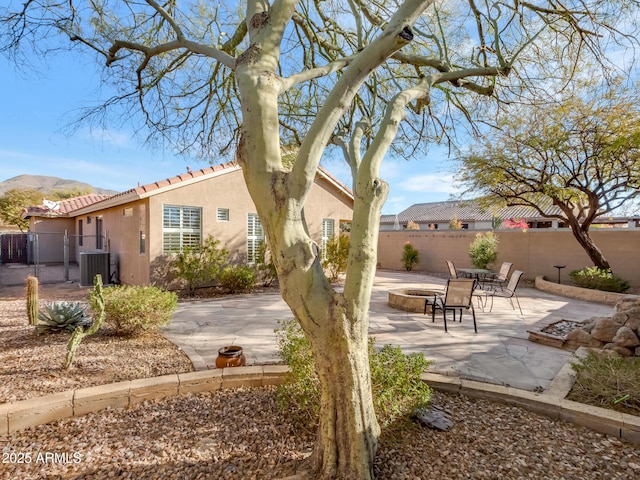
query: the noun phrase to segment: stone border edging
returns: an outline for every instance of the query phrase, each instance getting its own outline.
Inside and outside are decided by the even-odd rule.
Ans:
[[[557,295],[579,299],[587,301],[596,302],[614,305],[624,298],[639,298],[635,295],[590,289],[552,282],[545,279],[544,276],[536,276],[534,283],[536,289]]]
[[[6,435],[20,430],[66,418],[75,417],[109,408],[127,407],[147,400],[164,398],[189,393],[203,392],[247,386],[262,386],[279,384],[289,367],[282,365],[266,365],[262,366],[238,367],[231,369],[218,369],[206,370],[126,381],[66,391],[11,403],[0,404],[0,435]]]
[[[158,399],[189,393],[205,392],[244,386],[262,386],[279,384],[288,369],[284,364],[208,370],[162,376],[78,389],[0,405],[0,435],[4,436],[27,428],[66,418],[75,417],[110,408],[127,407],[147,400]],[[582,404],[564,399],[569,389],[567,380],[555,380],[547,393],[541,394],[504,386],[490,384],[425,372],[422,377],[433,389],[501,402],[517,406],[558,419],[589,428],[640,445],[640,417]],[[566,375],[568,371],[563,368],[558,376]]]

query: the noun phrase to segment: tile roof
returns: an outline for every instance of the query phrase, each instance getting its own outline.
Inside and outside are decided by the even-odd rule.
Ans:
[[[183,182],[216,172],[239,166],[236,162],[227,162],[218,165],[214,165],[209,167],[194,171],[187,167],[187,172],[168,178],[134,188],[115,195],[115,197],[132,193],[140,195],[144,194],[148,194],[156,190]]]
[[[448,201],[414,204],[398,214],[398,221],[404,223],[411,221],[418,223],[447,222],[455,217],[462,222],[469,221],[491,221],[494,216],[503,220],[511,218],[541,218],[540,214],[534,209],[530,207],[517,206],[492,209],[484,209],[473,200],[465,201]],[[383,215],[380,223],[389,224],[395,222],[395,215]],[[561,213],[559,209],[550,203],[544,209],[547,214]]]
[[[99,195],[93,194],[69,200],[69,204],[64,207],[60,204],[60,209],[54,212],[44,206],[30,207],[25,215],[50,216],[64,216],[86,207],[92,207],[92,210],[96,209],[107,208],[141,198],[149,196],[171,187],[177,188],[181,184],[192,181],[196,182],[210,175],[220,174],[227,170],[234,171],[240,168],[237,162],[227,162],[193,171],[187,166],[187,172],[168,178],[133,188],[114,195]],[[319,166],[319,174],[335,186],[351,199],[354,199],[351,190],[323,168]]]
[[[22,215],[24,219],[31,216],[42,216],[49,217],[66,216],[71,212],[80,208],[92,205],[112,197],[112,195],[91,193],[91,194],[84,195],[54,202],[51,202],[50,206],[43,204],[36,206],[29,207],[23,210]]]

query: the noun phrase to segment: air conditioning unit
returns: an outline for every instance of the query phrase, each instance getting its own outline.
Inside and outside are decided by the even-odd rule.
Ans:
[[[94,279],[97,274],[101,274],[103,284],[107,285],[110,281],[110,256],[109,252],[81,252],[79,255],[80,279],[80,286],[93,286]]]

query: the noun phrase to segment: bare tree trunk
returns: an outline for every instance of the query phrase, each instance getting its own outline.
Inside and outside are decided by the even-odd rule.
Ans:
[[[321,264],[319,247],[309,236],[303,216],[304,202],[313,185],[322,153],[347,105],[351,100],[359,85],[381,60],[407,44],[411,37],[408,26],[432,0],[411,0],[405,3],[383,34],[365,49],[368,54],[355,60],[348,71],[338,80],[344,84],[328,97],[300,148],[296,161],[290,170],[281,159],[278,106],[283,80],[276,75],[279,37],[267,35],[279,16],[285,17],[284,10],[272,9],[269,16],[250,13],[249,31],[257,41],[237,60],[236,79],[240,93],[243,119],[241,140],[238,146],[237,159],[242,168],[247,187],[257,209],[278,274],[282,296],[296,317],[310,342],[320,382],[320,422],[315,449],[310,459],[312,478],[331,479],[371,480],[380,431],[374,410],[368,354],[368,310],[375,272],[379,216],[389,188],[378,176],[378,166],[398,128],[384,130],[387,134],[370,155],[366,155],[354,181],[356,191],[349,258],[343,294],[336,292],[324,274]]]
[[[314,339],[313,347],[321,388],[320,424],[314,452],[311,458],[311,468],[314,474],[313,478],[332,479],[374,479],[373,465],[377,449],[380,430],[375,414],[373,405],[368,357],[368,338],[366,334],[349,328],[351,324],[360,325],[344,316],[343,308],[338,308],[330,329]]]
[[[255,151],[250,146],[253,142],[248,133],[239,150],[238,158],[264,227],[272,257],[276,266],[282,295],[302,327],[311,345],[320,382],[321,403],[320,408],[320,422],[315,449],[310,459],[311,478],[332,479],[342,478],[369,480],[373,478],[373,464],[377,449],[380,430],[374,411],[368,357],[368,303],[363,306],[360,300],[347,300],[344,295],[335,291],[325,276],[321,266],[318,247],[308,235],[302,217],[302,206],[295,201],[283,202],[282,198],[287,198],[287,172],[264,172],[254,168],[249,153]],[[366,282],[361,287],[360,297],[369,299],[371,285]]]
[[[588,227],[580,226],[577,221],[570,221],[569,223],[575,238],[585,251],[595,266],[604,270],[611,270],[610,264],[606,259],[601,251],[593,241],[588,232]]]

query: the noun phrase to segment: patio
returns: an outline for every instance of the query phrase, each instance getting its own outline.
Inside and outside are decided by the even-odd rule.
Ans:
[[[431,316],[398,310],[388,305],[388,291],[398,289],[443,289],[446,279],[413,272],[378,271],[372,293],[369,332],[378,345],[391,344],[400,346],[405,353],[422,352],[432,363],[431,372],[530,390],[546,389],[562,367],[571,357],[571,352],[528,341],[528,330],[539,329],[560,320],[580,321],[596,316],[611,315],[612,306],[557,296],[524,286],[518,287],[518,293],[524,316],[512,309],[508,300],[497,298],[491,313],[476,309],[478,333],[474,333],[470,315],[465,314],[462,323],[450,322],[449,332],[445,334],[441,314],[432,324]],[[291,318],[291,313],[278,294],[260,294],[181,303],[170,326],[165,329],[164,334],[188,354],[197,369],[214,368],[218,347],[235,343],[243,346],[248,365],[278,363],[274,330],[279,327],[277,321]]]

